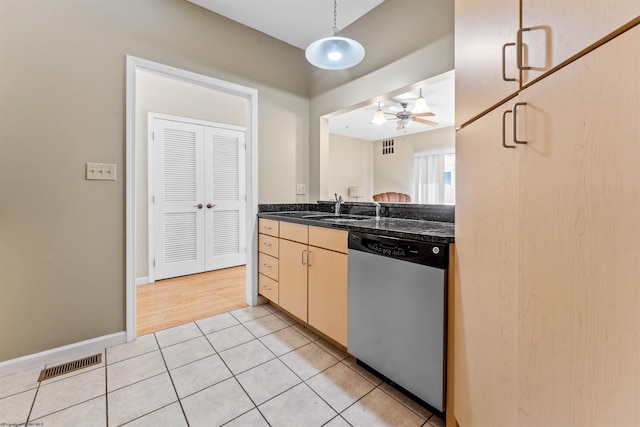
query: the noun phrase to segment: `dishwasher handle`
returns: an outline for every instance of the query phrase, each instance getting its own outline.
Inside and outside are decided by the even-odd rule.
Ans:
[[[350,232],[348,246],[349,250],[359,251],[419,264],[441,269],[447,269],[449,261],[448,244],[395,238],[396,237],[380,236],[366,233],[354,232]]]

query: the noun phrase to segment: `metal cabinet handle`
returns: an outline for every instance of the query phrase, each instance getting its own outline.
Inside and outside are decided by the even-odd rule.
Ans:
[[[205,206],[210,209],[216,206],[216,205],[209,203]]]
[[[525,144],[528,142],[525,140],[518,140],[517,137],[517,131],[516,133],[517,125],[517,114],[516,114],[518,106],[525,106],[528,104],[525,102],[519,102],[515,104],[512,110],[513,112],[513,142],[519,144]]]
[[[505,57],[506,53],[506,48],[509,46],[516,46],[516,43],[507,43],[502,46],[502,77],[504,81],[516,81],[516,78],[508,78],[506,75],[506,61]]]
[[[308,252],[305,250],[303,250],[301,254],[301,261],[302,265],[306,265],[304,257],[305,252]]]
[[[272,266],[268,264],[264,263],[263,262],[263,266],[266,268],[272,268]]]
[[[515,145],[507,145],[506,142],[506,137],[505,132],[506,134],[505,127],[505,118],[507,114],[512,113],[512,110],[507,110],[503,112],[502,117],[502,146],[506,148],[515,148]]]
[[[196,208],[201,209],[203,208],[203,204],[201,203],[198,204],[193,206],[194,207],[198,207]]]
[[[522,41],[522,33],[526,31],[531,31],[531,28],[520,28],[517,32],[516,51],[517,49],[517,68],[520,70],[529,70],[532,68],[529,66],[523,66]]]
[[[267,242],[263,242],[263,245],[269,247],[273,246],[272,245],[272,244]]]
[[[307,251],[307,266],[311,266],[310,259],[311,252],[309,251]]]

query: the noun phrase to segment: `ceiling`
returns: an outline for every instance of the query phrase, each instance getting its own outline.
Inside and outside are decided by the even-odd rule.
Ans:
[[[419,82],[407,88],[400,88],[392,94],[381,94],[374,99],[365,100],[350,111],[331,116],[329,122],[329,128],[331,133],[374,141],[427,131],[454,125],[454,90],[453,71],[423,82]],[[333,1],[329,0],[187,0],[193,3],[294,46],[303,50],[315,40],[333,35]],[[399,103],[405,101],[409,103],[407,109],[411,110],[414,102],[418,97],[420,88],[431,110],[436,116],[427,118],[438,123],[435,127],[414,122],[401,131],[396,130],[397,126],[392,120],[380,125],[370,124],[377,107],[377,101],[381,101],[382,111],[395,113],[403,110]],[[383,2],[385,0],[337,0],[337,26],[340,31]],[[388,114],[386,118],[394,118]]]
[[[304,50],[315,40],[333,35],[333,0],[187,0],[193,3],[294,46]],[[383,2],[385,0],[337,0],[337,26],[340,31]]]

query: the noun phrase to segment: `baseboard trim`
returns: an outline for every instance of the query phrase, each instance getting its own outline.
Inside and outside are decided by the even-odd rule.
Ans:
[[[126,342],[126,333],[123,331],[116,333],[94,338],[64,346],[0,362],[0,377],[22,372],[35,371],[41,370],[48,366],[53,366],[98,353],[104,353],[106,348]]]
[[[151,283],[149,280],[149,277],[142,277],[140,278],[136,278],[136,286],[143,285]]]

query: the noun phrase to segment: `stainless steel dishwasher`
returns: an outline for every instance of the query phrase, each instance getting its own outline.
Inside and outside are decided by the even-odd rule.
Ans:
[[[358,362],[376,371],[439,411],[444,411],[445,405],[446,300],[448,256],[448,244],[407,240],[355,232],[349,234],[348,267],[348,351],[357,358]]]

